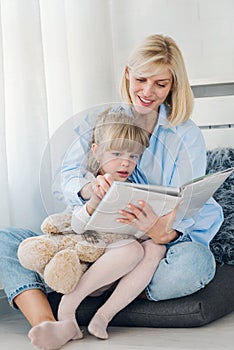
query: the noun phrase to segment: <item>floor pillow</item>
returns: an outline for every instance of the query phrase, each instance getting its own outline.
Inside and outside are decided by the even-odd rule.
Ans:
[[[211,249],[217,262],[217,269],[216,274],[212,282],[198,292],[188,296],[176,299],[157,302],[150,301],[138,298],[117,314],[109,324],[113,326],[163,327],[192,327],[205,325],[233,311],[234,311],[234,248],[234,176],[233,173],[216,192],[213,197],[222,205],[225,219],[219,231],[211,243]],[[207,152],[207,174],[234,166],[234,149],[228,148],[222,148]],[[83,301],[78,310],[76,315],[79,324],[86,326],[95,312],[104,302],[108,298],[109,294],[107,293],[99,297],[88,297]],[[56,316],[61,294],[54,292],[49,294],[49,299],[54,313]]]

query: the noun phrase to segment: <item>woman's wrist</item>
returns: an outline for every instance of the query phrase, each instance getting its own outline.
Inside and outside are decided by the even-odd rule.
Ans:
[[[180,236],[181,234],[182,236],[182,233],[176,230],[173,229],[169,231],[168,234],[169,234],[171,239],[170,238],[170,242],[176,241]]]
[[[148,232],[147,233],[148,236],[151,237],[154,242],[158,244],[167,244],[171,242],[176,241],[182,233],[181,233],[176,230],[172,229],[166,232],[165,233],[165,230],[163,234],[158,232],[158,230],[153,229]]]

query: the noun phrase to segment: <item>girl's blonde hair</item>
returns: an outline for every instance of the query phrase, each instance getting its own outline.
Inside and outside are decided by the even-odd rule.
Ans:
[[[102,153],[113,150],[121,151],[125,151],[141,155],[149,144],[149,135],[146,130],[143,129],[136,124],[133,117],[128,115],[124,112],[112,112],[108,109],[99,115],[96,120],[95,124],[93,128],[91,137],[90,142],[91,145],[95,143],[95,144],[99,145],[99,151]],[[90,151],[88,159],[88,170],[92,172],[95,175],[97,175],[100,165],[92,151]]]
[[[189,82],[182,53],[175,42],[171,37],[162,35],[150,35],[133,51],[129,58],[127,65],[128,69],[131,70],[133,74],[146,77],[158,74],[166,68],[168,68],[172,75],[173,80],[171,90],[165,102],[169,109],[168,119],[172,125],[176,126],[177,125],[188,120],[191,115],[193,107],[193,94]],[[126,77],[126,66],[120,84],[120,93],[123,101],[132,104],[132,103],[129,91],[129,81]]]

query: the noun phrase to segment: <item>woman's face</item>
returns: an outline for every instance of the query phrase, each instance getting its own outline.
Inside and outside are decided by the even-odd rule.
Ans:
[[[129,80],[129,92],[134,108],[138,113],[143,114],[148,114],[150,110],[158,111],[160,105],[164,102],[168,95],[171,89],[172,85],[172,76],[168,68],[166,68],[159,73],[160,74],[145,77],[141,75],[138,76],[135,72],[134,75],[131,70],[127,68],[126,71],[126,79]]]

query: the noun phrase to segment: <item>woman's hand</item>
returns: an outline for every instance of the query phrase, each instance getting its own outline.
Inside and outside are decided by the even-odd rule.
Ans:
[[[113,181],[112,175],[108,174],[104,174],[106,175],[99,175],[90,183],[91,187],[91,196],[88,202],[86,207],[89,214],[92,215],[97,206],[108,190],[111,185]]]
[[[155,243],[162,244],[166,244],[174,240],[178,237],[177,231],[173,230],[172,226],[176,216],[176,213],[180,204],[180,203],[176,206],[174,210],[165,215],[161,216],[157,216],[154,212],[151,207],[147,202],[143,201],[138,201],[139,206],[136,206],[131,203],[128,205],[129,211],[125,210],[120,210],[119,213],[125,217],[123,218],[118,218],[117,221],[123,223],[128,224],[135,227],[139,230],[145,233],[152,238]]]

